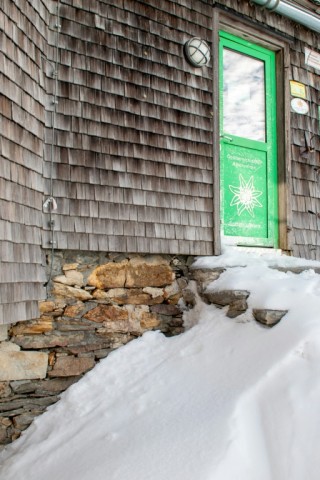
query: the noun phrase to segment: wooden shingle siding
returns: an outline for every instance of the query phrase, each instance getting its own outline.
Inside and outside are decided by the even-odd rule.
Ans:
[[[287,78],[306,84],[309,114],[301,115],[288,110],[290,121],[290,148],[283,150],[283,169],[287,169],[288,230],[293,241],[287,243],[288,250],[297,256],[320,259],[320,204],[319,71],[305,65],[305,47],[319,52],[319,35],[284,17],[261,8],[248,1],[224,0],[213,2],[209,0],[51,0],[0,0],[1,40],[0,65],[0,117],[1,133],[0,156],[0,252],[1,264],[0,287],[0,324],[37,317],[37,302],[43,295],[45,250],[53,248],[85,251],[207,255],[213,255],[213,238],[217,242],[218,215],[213,209],[214,188],[218,188],[219,180],[213,175],[213,157],[219,145],[214,145],[214,131],[218,105],[213,105],[213,88],[219,88],[212,60],[208,67],[197,69],[190,66],[184,58],[183,49],[185,42],[195,35],[212,44],[214,10],[234,15],[234,27],[255,29],[256,42],[258,29],[271,40],[278,37],[290,54],[284,60]],[[43,209],[43,202],[52,195],[57,203],[57,210]],[[280,89],[289,90],[288,83]]]
[[[14,319],[18,318],[25,319],[33,319],[37,318],[39,314],[38,307],[38,302],[33,300],[29,301],[0,304],[0,317],[6,319]],[[10,322],[2,322],[5,323],[12,323]]]
[[[319,37],[315,34],[301,29],[300,36],[292,43],[290,52],[291,66],[291,78],[306,85],[309,114],[301,115],[291,112],[292,164],[291,168],[292,174],[292,204],[293,214],[292,221],[294,238],[293,255],[320,260],[320,221],[317,216],[320,212],[320,178],[319,173],[320,161],[319,154],[320,148],[319,131],[320,133],[318,110],[320,90],[319,77],[319,72],[306,65],[304,52],[305,46],[315,51],[319,44]]]
[[[1,73],[0,115],[1,123],[0,172],[0,272],[0,323],[9,323],[37,317],[38,313],[38,300],[44,297],[43,284],[45,280],[41,242],[43,190],[43,158],[45,117],[42,60],[41,55],[45,53],[47,25],[45,19],[48,13],[42,0],[18,2],[7,0],[0,3],[0,11],[1,23],[4,27],[1,39],[0,69]]]
[[[116,2],[111,1],[75,2],[62,0],[60,11],[58,90],[58,102],[55,115],[56,144],[53,170],[50,161],[50,150],[46,147],[44,175],[46,179],[46,193],[49,194],[50,177],[53,182],[53,193],[58,205],[54,235],[57,248],[77,249],[81,243],[94,250],[195,254],[213,254],[212,158],[213,154],[212,119],[212,68],[194,69],[186,61],[183,55],[183,45],[191,36],[200,36],[210,43],[212,27],[212,8],[209,2],[137,1]],[[46,115],[46,143],[52,142],[52,115]],[[43,246],[48,248],[51,234],[45,221],[43,239]],[[49,43],[53,48],[57,37],[53,29],[49,36]],[[54,82],[48,78],[47,89],[53,93]]]
[[[186,40],[197,35],[211,42],[212,10],[211,1],[131,1],[114,3],[110,1],[76,2],[62,0],[60,12],[58,104],[56,108],[56,145],[53,171],[48,164],[44,170],[44,177],[53,179],[53,193],[58,202],[55,237],[57,248],[72,248],[79,243],[70,234],[76,232],[85,244],[90,235],[89,248],[129,248],[133,245],[140,251],[154,251],[167,245],[160,253],[212,253],[212,217],[213,178],[212,167],[213,146],[212,125],[212,67],[197,71],[187,64],[183,55],[183,46]],[[319,148],[317,102],[319,89],[314,70],[304,66],[304,48],[315,46],[315,34],[287,19],[245,2],[228,0],[219,3],[237,14],[292,38],[290,56],[290,78],[307,84],[310,114],[306,116],[291,113],[292,159],[292,177],[293,232],[302,226],[295,213],[304,213],[304,226],[313,238],[314,220],[295,199],[317,198],[317,173],[312,167],[315,157],[310,157],[311,169],[300,154],[305,144],[305,131],[317,136],[313,140],[317,153]],[[47,132],[45,141],[52,142],[52,117],[49,113],[46,117]],[[56,32],[53,28],[48,36],[53,60]],[[52,235],[48,231],[43,234],[43,246],[47,247]],[[198,245],[191,227],[198,227],[198,236],[204,243]],[[300,255],[298,239],[292,246],[294,252]],[[98,238],[105,233],[109,239]],[[46,148],[46,160],[50,157]],[[183,251],[175,251],[183,246]]]

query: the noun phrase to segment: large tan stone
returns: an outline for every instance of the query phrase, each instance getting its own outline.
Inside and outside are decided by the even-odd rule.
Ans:
[[[73,298],[77,300],[86,301],[92,299],[92,295],[87,291],[82,289],[73,287],[59,283],[54,283],[52,294],[53,296],[69,298]]]
[[[14,335],[35,334],[39,334],[49,332],[53,330],[53,318],[48,316],[43,315],[40,319],[35,320],[31,321],[21,322],[18,323],[12,327],[12,334]]]
[[[113,322],[121,321],[125,321],[129,319],[129,314],[127,310],[117,306],[111,305],[99,305],[85,314],[84,318],[98,323],[102,323],[108,321],[115,321]]]
[[[103,323],[103,325],[110,334],[115,334],[113,333],[122,334],[126,334],[139,335],[142,333],[140,325],[140,322],[132,312],[129,313],[128,319],[124,320],[118,320],[116,321],[112,320],[108,320]]]
[[[162,287],[172,283],[174,280],[175,276],[168,262],[160,256],[154,256],[150,257],[136,257],[130,260],[127,270],[127,276],[125,286],[128,288],[151,287]]]
[[[114,289],[111,289],[107,291],[96,289],[93,294],[93,297],[97,300],[101,300],[105,303],[114,303],[120,305],[153,305],[158,303],[162,303],[164,299],[163,296],[154,296],[153,293],[146,292],[145,289],[137,288],[131,289],[118,288]],[[162,290],[157,288],[147,287],[151,290],[156,290],[161,292]]]
[[[102,301],[105,303],[112,303],[110,295],[109,294],[108,295],[109,291],[107,291],[99,289],[95,289],[92,295],[95,300]],[[119,289],[114,289],[117,290]]]
[[[48,354],[43,352],[34,352],[24,351],[14,352],[8,351],[10,352],[0,352],[0,381],[22,380],[27,379],[41,379],[46,377],[48,362]]]
[[[179,290],[181,290],[177,281],[175,280],[172,284],[167,286],[164,290],[164,298],[166,299],[171,297],[175,295],[181,291]]]
[[[61,275],[57,276],[53,279],[55,283],[56,282],[61,283],[65,285],[74,286],[79,286],[79,287],[83,286],[83,275],[82,273],[75,270],[67,270],[66,272],[65,270],[65,275]]]
[[[96,268],[88,278],[87,283],[100,289],[106,289],[124,287],[125,285],[128,262],[127,260],[123,260],[122,262],[116,263],[111,262],[100,266]]]
[[[154,314],[145,312],[142,312],[141,317],[140,324],[142,329],[145,330],[153,329],[159,327],[160,323],[160,320]]]
[[[51,301],[43,301],[39,302],[39,310],[41,314],[53,312],[55,309],[55,302]]]
[[[167,301],[170,304],[177,305],[182,297],[182,292],[180,292],[168,298]]]
[[[140,325],[140,312],[145,310],[149,311],[148,306],[142,305],[137,306],[131,305],[127,305],[123,307],[119,307],[114,305],[101,305],[89,312],[92,316],[91,319],[94,319],[93,314],[96,318],[96,320],[104,326],[96,331],[99,334],[109,334],[111,335],[115,333],[124,334],[128,333],[135,335],[140,335],[142,331]],[[88,314],[86,314],[86,318],[88,319]]]
[[[175,280],[172,284],[167,286],[165,289],[164,293],[164,297],[169,304],[174,304],[174,305],[178,304],[178,303],[182,296],[182,293],[181,288],[178,282],[178,281]]]
[[[71,270],[76,270],[78,268],[79,264],[80,263],[73,263],[69,264],[64,264],[62,268],[63,271],[65,272]]]
[[[160,256],[152,256],[148,257],[133,257],[130,261],[124,260],[118,263],[111,262],[96,268],[88,278],[88,284],[96,287],[101,290],[126,287],[128,288],[161,287],[170,284],[174,281],[174,274],[169,264],[169,262]]]
[[[120,305],[129,304],[134,305],[138,305],[147,304],[152,301],[152,297],[148,293],[144,293],[142,289],[130,289],[119,288],[115,289],[111,289],[106,292],[98,289],[94,292],[93,297],[97,299],[102,299],[109,300]]]
[[[136,333],[134,334],[140,333],[140,325],[138,324],[135,326],[130,324],[129,319],[127,320],[119,320],[115,322],[110,320],[103,323],[106,332],[110,334],[115,333],[120,333],[124,334],[129,333]]]
[[[54,301],[55,309],[54,307],[54,312],[52,314],[56,315],[56,312],[61,312],[65,308],[67,304],[65,300],[62,298],[55,298]],[[59,314],[60,316],[60,313]]]
[[[85,309],[84,303],[82,302],[77,302],[77,304],[73,305],[67,306],[64,311],[64,316],[67,317],[73,318],[76,317],[81,316]]]
[[[162,302],[163,301],[164,295],[164,290],[163,288],[151,287],[145,287],[144,289],[143,287],[143,292],[148,293],[154,299],[158,298],[162,298]]]
[[[2,425],[6,427],[9,427],[12,423],[11,419],[6,417],[0,417],[0,425]]]
[[[0,352],[19,351],[20,351],[20,346],[14,343],[9,341],[5,341],[0,343]]]
[[[132,305],[124,307],[128,309],[129,313],[128,332],[129,332],[134,335],[140,335],[142,334],[144,330],[141,325],[141,321],[144,316],[144,315],[148,315],[145,318],[150,314],[150,310],[149,306],[145,305],[139,305],[135,306]]]
[[[80,375],[93,367],[95,363],[93,358],[89,357],[77,357],[69,355],[69,356],[58,357],[53,369],[47,373],[49,377],[68,377]]]

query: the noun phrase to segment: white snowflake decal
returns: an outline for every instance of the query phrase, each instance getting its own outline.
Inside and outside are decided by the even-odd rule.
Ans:
[[[254,208],[263,206],[258,199],[262,194],[263,192],[255,189],[254,184],[254,179],[252,175],[247,183],[240,173],[239,178],[240,187],[229,185],[229,188],[234,195],[230,204],[230,206],[237,206],[238,217],[245,211],[249,212],[249,214],[254,218]]]

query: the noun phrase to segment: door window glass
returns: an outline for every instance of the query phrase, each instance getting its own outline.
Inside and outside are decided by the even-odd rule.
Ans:
[[[224,48],[223,53],[223,132],[249,139],[265,142],[266,138],[265,111],[265,81],[264,62],[260,60],[232,50]]]

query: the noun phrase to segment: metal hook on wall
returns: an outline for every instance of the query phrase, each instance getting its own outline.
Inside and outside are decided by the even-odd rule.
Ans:
[[[300,148],[300,156],[304,157],[308,157],[310,153],[314,153],[315,151],[315,149],[313,145],[311,144],[313,143],[312,140],[314,139],[315,135],[311,135],[311,133],[305,131],[304,135],[305,139],[305,147]]]

